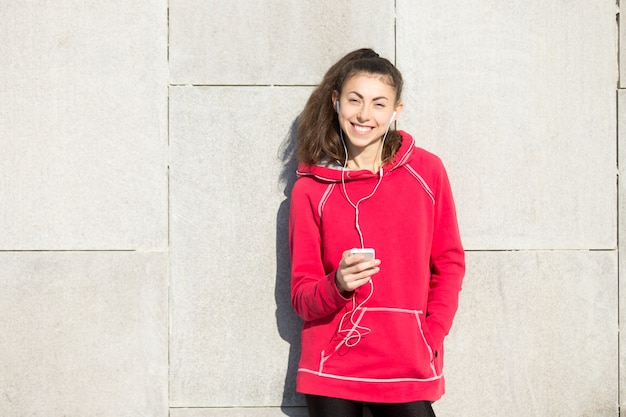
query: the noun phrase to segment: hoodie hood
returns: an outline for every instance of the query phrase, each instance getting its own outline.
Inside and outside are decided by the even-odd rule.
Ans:
[[[337,182],[346,181],[345,182],[362,179],[368,179],[380,175],[367,170],[344,170],[344,167],[338,162],[322,165],[312,165],[300,163],[296,172],[298,177],[313,177],[320,181],[330,183]],[[413,137],[402,130],[397,130],[402,139],[401,145],[393,159],[390,163],[386,163],[383,167],[383,176],[400,167],[406,164],[411,160],[415,144]]]

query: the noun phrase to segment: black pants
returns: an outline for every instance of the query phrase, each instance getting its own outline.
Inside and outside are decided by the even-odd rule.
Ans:
[[[390,404],[384,403],[364,403],[355,401],[312,395],[306,395],[307,404],[310,417],[363,417],[363,405],[368,405],[373,417],[435,417],[430,401],[419,401],[407,403]]]

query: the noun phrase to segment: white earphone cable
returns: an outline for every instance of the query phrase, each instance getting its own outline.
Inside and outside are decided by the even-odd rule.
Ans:
[[[343,315],[340,321],[338,329],[339,334],[346,334],[343,340],[345,345],[349,347],[354,347],[361,341],[362,337],[370,333],[371,329],[367,327],[359,325],[355,318],[356,314],[363,309],[365,304],[373,296],[374,288],[373,280],[370,278],[369,282],[370,286],[370,291],[367,297],[356,306],[356,291],[352,297],[352,308]],[[340,126],[340,135],[345,154],[345,160],[341,176],[342,188],[346,199],[355,210],[355,225],[359,237],[361,248],[364,248],[364,240],[359,221],[359,205],[364,201],[372,197],[376,192],[382,181],[383,175],[383,169],[382,152],[387,135],[396,113],[394,112],[383,137],[379,152],[380,167],[378,180],[374,188],[370,194],[360,199],[355,204],[350,198],[347,191],[345,181],[345,174],[347,167],[349,155],[343,135],[343,131]],[[343,328],[344,320],[349,316],[352,327],[345,329]],[[339,105],[337,101],[337,111],[339,111]]]
[[[343,135],[343,130],[340,126],[340,137],[344,149],[345,155],[344,169],[342,171],[341,180],[343,192],[346,199],[355,210],[355,226],[359,237],[361,248],[364,248],[364,241],[359,222],[359,205],[374,195],[379,187],[383,177],[383,171],[382,152],[386,138],[388,134],[390,126],[395,116],[395,111],[387,127],[381,143],[379,153],[380,167],[378,180],[372,192],[368,195],[360,199],[355,204],[350,198],[347,191],[345,181],[345,173],[347,166],[349,156]]]

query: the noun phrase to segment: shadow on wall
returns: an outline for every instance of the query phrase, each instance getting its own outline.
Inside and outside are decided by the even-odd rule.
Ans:
[[[279,158],[283,164],[279,180],[279,184],[284,187],[284,194],[286,198],[281,204],[277,213],[276,230],[276,258],[277,266],[275,290],[276,314],[277,327],[280,335],[290,346],[286,373],[284,381],[283,396],[281,406],[281,410],[284,415],[291,417],[309,417],[304,396],[295,392],[295,382],[301,348],[301,333],[303,321],[295,312],[291,304],[291,273],[290,254],[288,236],[289,212],[292,189],[297,178],[296,171],[298,163],[295,155],[297,138],[296,133],[297,118],[292,123],[288,134],[279,148]],[[364,410],[364,417],[373,417],[367,406]]]
[[[290,274],[291,270],[288,234],[289,211],[291,196],[291,191],[296,180],[297,161],[295,155],[297,118],[292,124],[289,133],[281,145],[279,152],[279,157],[282,163],[282,167],[279,182],[284,188],[285,199],[281,204],[277,213],[276,230],[276,258],[277,266],[275,290],[276,312],[276,318],[278,330],[282,339],[288,342],[290,346],[288,358],[287,372],[285,376],[281,409],[284,414],[293,417],[301,417],[304,410],[300,407],[305,405],[303,396],[295,392],[295,381],[301,345],[300,340],[303,321],[297,315],[292,307],[290,297]]]

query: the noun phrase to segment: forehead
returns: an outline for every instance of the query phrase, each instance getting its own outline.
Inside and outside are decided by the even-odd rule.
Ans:
[[[396,95],[395,90],[392,85],[390,85],[388,76],[378,74],[358,73],[347,79],[342,88],[342,94],[348,94],[352,92],[360,94],[362,96],[384,97],[394,101]]]

